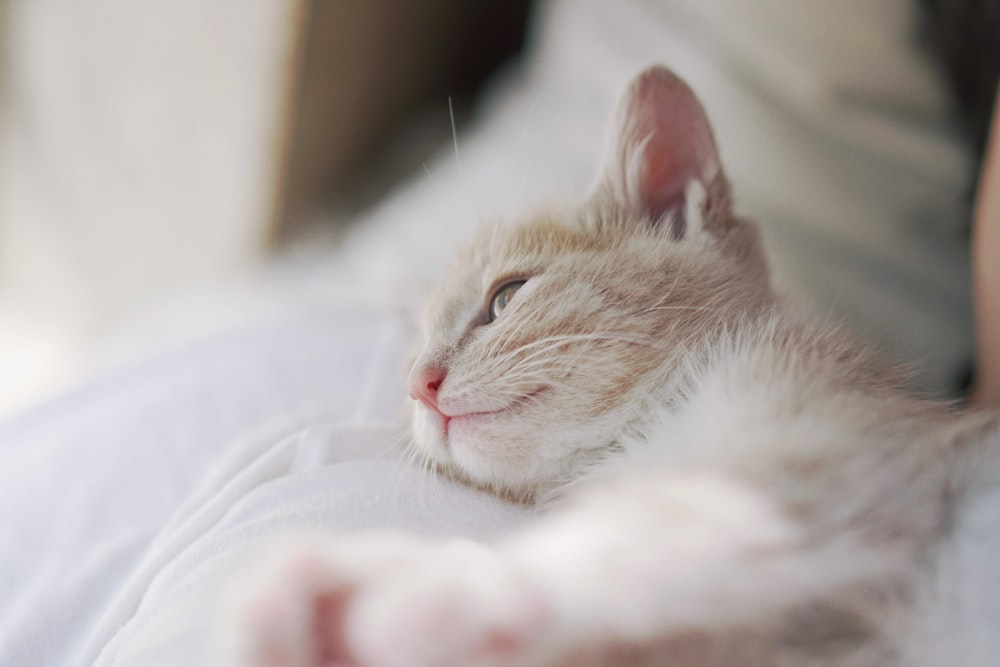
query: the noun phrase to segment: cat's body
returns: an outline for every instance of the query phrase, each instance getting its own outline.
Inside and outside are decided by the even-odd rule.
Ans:
[[[653,68],[640,75],[626,97],[604,178],[580,208],[485,231],[463,256],[428,308],[427,343],[411,374],[415,447],[439,468],[503,495],[560,505],[526,531],[489,548],[392,536],[302,546],[282,556],[248,605],[294,609],[270,628],[251,621],[235,655],[252,664],[325,664],[321,658],[376,665],[593,665],[911,667],[992,665],[1000,654],[1000,581],[989,565],[1000,553],[1000,437],[994,416],[956,413],[945,406],[907,396],[904,380],[839,331],[796,316],[773,292],[754,224],[732,215],[728,188],[703,111],[685,84],[664,69]]]

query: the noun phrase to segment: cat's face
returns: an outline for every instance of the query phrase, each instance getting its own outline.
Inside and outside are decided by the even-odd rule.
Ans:
[[[642,106],[651,86],[672,86],[669,95],[682,95],[701,112],[689,90],[664,69],[644,72],[627,95],[624,106],[624,129],[607,175],[591,197],[580,209],[483,230],[460,257],[429,303],[424,322],[425,346],[411,373],[410,390],[416,402],[413,419],[414,445],[431,461],[496,490],[527,498],[569,479],[583,466],[612,449],[624,430],[641,423],[651,402],[664,403],[663,390],[693,347],[732,320],[769,300],[770,291],[754,228],[730,215],[726,182],[716,165],[667,165],[659,154],[652,165],[646,153],[657,143],[635,133],[637,105]],[[681,176],[685,182],[661,184],[650,196],[649,170]],[[712,152],[697,155],[697,160],[716,160],[710,134],[697,139]]]

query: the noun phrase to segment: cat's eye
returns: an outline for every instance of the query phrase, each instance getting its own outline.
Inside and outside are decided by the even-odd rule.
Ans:
[[[489,322],[496,320],[507,306],[515,294],[526,282],[525,281],[514,281],[506,283],[496,290],[491,299],[489,307]]]

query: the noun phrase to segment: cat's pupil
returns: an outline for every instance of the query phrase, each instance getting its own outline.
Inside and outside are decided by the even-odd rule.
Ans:
[[[515,294],[526,281],[514,281],[501,286],[494,294],[491,300],[489,311],[489,321],[491,322],[498,318]]]

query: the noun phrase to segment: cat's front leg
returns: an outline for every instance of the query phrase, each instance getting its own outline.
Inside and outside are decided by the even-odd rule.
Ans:
[[[884,580],[898,571],[900,563],[891,550],[870,551],[845,534],[817,541],[763,492],[724,474],[692,471],[671,475],[630,475],[586,496],[580,504],[551,514],[529,530],[491,549],[465,541],[437,542],[402,536],[356,538],[295,547],[252,578],[262,584],[242,603],[236,616],[235,664],[260,666],[333,664],[423,667],[562,664],[565,657],[594,655],[618,647],[653,646],[694,629],[706,634],[759,624],[803,603],[830,597],[864,582]]]
[[[566,652],[613,647],[654,645],[694,629],[709,635],[735,628],[763,627],[788,611],[818,601],[844,601],[843,592],[896,580],[910,565],[907,549],[884,543],[871,547],[848,531],[823,536],[792,515],[765,490],[719,471],[685,471],[669,474],[661,471],[626,476],[586,496],[576,506],[549,516],[501,548],[506,558],[529,577],[546,602],[551,619],[548,640]]]

